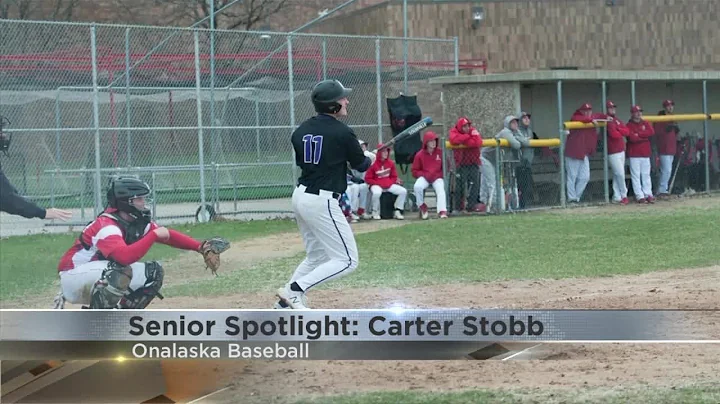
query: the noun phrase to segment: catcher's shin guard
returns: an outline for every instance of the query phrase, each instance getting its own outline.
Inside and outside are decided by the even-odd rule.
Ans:
[[[115,309],[118,303],[128,290],[130,282],[132,278],[132,268],[128,266],[122,266],[114,262],[110,262],[107,269],[103,270],[101,277],[93,286],[91,292],[91,301],[89,307],[91,309]]]
[[[164,269],[158,262],[153,261],[145,263],[145,269],[146,283],[141,287],[132,291],[123,297],[118,304],[118,308],[123,309],[143,309],[147,307],[156,296],[161,299],[165,299],[160,292],[163,283],[164,273]]]

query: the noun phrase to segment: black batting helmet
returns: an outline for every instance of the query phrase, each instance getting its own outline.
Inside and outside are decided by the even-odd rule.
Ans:
[[[112,180],[107,192],[107,200],[110,207],[118,209],[120,211],[125,212],[133,216],[137,219],[141,218],[150,219],[151,215],[151,211],[148,207],[149,201],[146,201],[145,209],[141,210],[132,205],[132,199],[139,197],[145,197],[151,194],[151,190],[147,183],[138,179],[130,177],[123,177]]]
[[[341,105],[337,102],[340,100],[347,97],[352,91],[352,89],[344,87],[340,81],[336,80],[324,80],[317,83],[314,87],[311,94],[311,99],[317,113],[336,113],[340,111]]]

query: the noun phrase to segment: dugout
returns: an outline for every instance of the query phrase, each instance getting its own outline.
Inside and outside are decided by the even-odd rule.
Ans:
[[[565,124],[579,106],[586,102],[592,104],[594,112],[605,112],[605,100],[611,100],[617,104],[618,117],[625,122],[630,118],[630,106],[637,103],[643,107],[645,117],[654,116],[662,109],[663,99],[675,100],[675,114],[720,114],[720,72],[710,71],[639,71],[575,70],[569,69],[492,74],[438,77],[428,79],[432,86],[442,94],[444,111],[442,121],[447,133],[459,116],[468,116],[485,138],[491,138],[501,130],[504,116],[525,111],[532,114],[532,128],[540,139],[559,138],[564,143]],[[549,159],[536,159],[533,165],[533,178],[543,194],[542,205],[565,205],[563,166],[562,162],[557,166]],[[608,201],[605,175],[603,129],[600,128],[597,153],[591,160],[591,177],[584,199],[597,202]],[[720,119],[684,120],[680,122],[681,134],[706,138],[711,147],[720,139]],[[712,161],[704,165],[708,175],[704,178],[702,191],[718,190],[717,171]],[[554,150],[559,156],[564,149],[562,144]]]

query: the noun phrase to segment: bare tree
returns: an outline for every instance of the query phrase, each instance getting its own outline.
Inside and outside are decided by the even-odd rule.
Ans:
[[[29,19],[59,21],[71,21],[81,0],[54,0],[50,1],[38,0],[3,0],[0,4],[0,18],[7,19],[20,19],[25,20]]]

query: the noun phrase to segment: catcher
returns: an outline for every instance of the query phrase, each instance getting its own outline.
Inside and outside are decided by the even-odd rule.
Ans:
[[[135,178],[118,178],[111,182],[107,192],[108,207],[96,219],[86,226],[71,248],[63,255],[58,266],[61,289],[55,300],[55,309],[63,309],[66,301],[91,309],[145,309],[156,296],[163,300],[160,290],[163,283],[164,269],[158,261],[139,262],[156,241],[179,249],[196,251],[203,255],[206,266],[216,275],[220,265],[220,254],[229,248],[229,242],[221,238],[199,241],[178,231],[159,226],[151,220],[150,200],[146,197],[152,192],[147,184]]]

